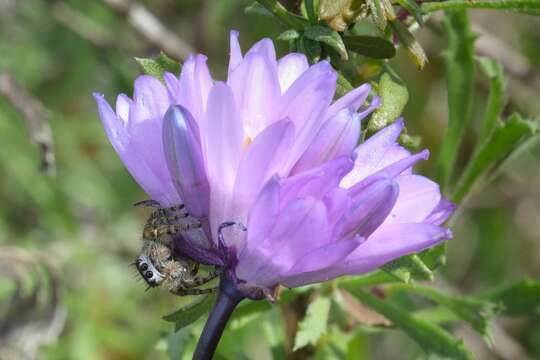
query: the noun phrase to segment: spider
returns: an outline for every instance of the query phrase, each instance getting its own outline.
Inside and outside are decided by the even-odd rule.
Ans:
[[[173,253],[173,237],[177,234],[190,234],[197,231],[196,236],[204,236],[200,221],[188,213],[183,204],[167,208],[163,208],[156,200],[146,200],[135,204],[137,206],[147,206],[155,209],[146,222],[142,236],[143,243],[141,253],[134,263],[138,271],[150,288],[162,286],[175,295],[199,295],[214,292],[218,288],[198,288],[209,282],[221,274],[221,269],[216,269],[205,276],[197,276],[199,268],[199,263],[189,258]]]

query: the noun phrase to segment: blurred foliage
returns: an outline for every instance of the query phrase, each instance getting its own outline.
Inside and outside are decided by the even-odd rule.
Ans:
[[[539,114],[540,25],[538,18],[479,11],[469,13],[477,45],[487,36],[506,44],[506,49],[491,46],[489,56],[502,61],[480,60],[481,72],[472,51],[473,38],[461,12],[445,18],[443,24],[420,14],[448,8],[493,7],[493,2],[451,1],[418,5],[413,1],[398,1],[399,7],[387,1],[327,1],[283,2],[223,0],[150,0],[139,1],[196,50],[208,55],[214,77],[223,78],[226,72],[229,28],[237,29],[244,49],[266,35],[275,39],[280,55],[293,48],[306,52],[313,62],[327,57],[343,73],[338,83],[343,91],[364,82],[380,83],[383,98],[384,88],[405,85],[409,100],[390,107],[393,116],[403,112],[410,136],[422,135],[420,146],[442,155],[438,174],[458,187],[447,187],[456,199],[467,199],[453,222],[454,238],[448,245],[447,266],[437,268],[436,289],[415,287],[410,279],[428,279],[441,260],[436,250],[392,264],[381,271],[360,277],[346,278],[320,286],[284,291],[278,304],[245,301],[236,311],[219,346],[216,359],[422,359],[422,348],[396,331],[381,331],[400,327],[427,350],[444,356],[447,348],[457,357],[468,358],[468,347],[478,359],[540,357],[540,304],[538,280],[520,280],[540,278],[540,142],[532,119]],[[4,304],[19,303],[17,316],[0,313],[0,351],[15,347],[10,337],[21,328],[38,335],[47,329],[47,315],[58,311],[65,314],[64,327],[39,344],[39,359],[189,359],[203,325],[202,318],[174,333],[172,325],[161,318],[196,299],[173,297],[156,289],[147,293],[129,264],[139,251],[141,226],[147,213],[130,205],[146,196],[130,177],[108,143],[90,95],[92,91],[104,92],[109,99],[120,91],[131,95],[133,79],[142,71],[135,59],[157,58],[161,51],[129,26],[125,18],[102,1],[5,0],[0,3],[0,72],[9,72],[51,111],[51,124],[57,157],[57,173],[53,178],[39,172],[39,152],[29,141],[22,115],[4,98],[0,96],[0,195],[2,202],[0,209],[0,300]],[[539,11],[535,0],[504,0],[506,9],[535,15]],[[482,340],[488,321],[494,324],[491,349]],[[437,170],[434,159],[422,165],[421,171],[432,176]],[[160,66],[170,68],[169,59],[162,56]],[[413,19],[426,22],[417,32]],[[359,291],[359,287],[377,284],[370,291]],[[279,23],[274,21],[269,10],[278,13]],[[191,304],[202,314],[208,308]],[[481,334],[466,331],[467,323]],[[412,55],[422,72],[406,57]],[[25,358],[20,352],[5,358]],[[458,182],[451,175],[465,174]]]

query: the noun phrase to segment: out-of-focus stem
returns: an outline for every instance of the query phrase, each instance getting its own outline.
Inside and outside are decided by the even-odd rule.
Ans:
[[[240,301],[246,297],[239,292],[234,284],[230,279],[223,277],[220,282],[220,288],[218,297],[206,323],[198,342],[196,349],[193,356],[193,360],[208,360],[212,358],[221,337],[224,329],[232,313]]]

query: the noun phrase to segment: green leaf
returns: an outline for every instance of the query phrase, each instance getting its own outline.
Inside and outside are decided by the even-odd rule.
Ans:
[[[446,307],[453,312],[460,318],[470,324],[471,327],[483,336],[490,344],[492,340],[489,327],[491,319],[497,314],[501,307],[494,303],[485,299],[459,297],[454,295],[444,293],[440,291],[430,287],[420,285],[410,286],[394,285],[389,289],[407,291],[425,297]]]
[[[449,0],[442,2],[429,2],[423,3],[421,7],[423,11],[427,13],[442,10],[461,10],[475,8],[490,9],[507,10],[536,16],[540,15],[540,2],[537,0],[497,0],[479,1],[457,0]]]
[[[519,115],[514,114],[505,122],[499,121],[492,133],[478,149],[468,163],[458,184],[455,192],[453,196],[453,201],[460,202],[467,195],[473,186],[480,178],[493,169],[506,157],[510,154],[529,137],[533,135],[538,129],[538,125],[534,122],[523,120]]]
[[[377,59],[386,59],[394,57],[396,53],[396,51],[392,43],[380,37],[374,36],[369,36],[344,36],[343,40],[348,50],[358,53],[358,54]]]
[[[483,72],[487,75],[490,80],[489,96],[486,114],[483,122],[483,126],[478,139],[478,144],[482,144],[490,135],[497,124],[497,121],[505,105],[503,97],[505,85],[505,81],[502,64],[497,60],[486,58],[477,58],[478,61]]]
[[[318,340],[327,332],[327,325],[331,302],[328,298],[320,296],[311,303],[308,306],[305,318],[299,323],[298,332],[297,330],[293,351],[310,344],[315,345]]]
[[[375,111],[371,117],[368,124],[367,129],[372,132],[378,131],[396,120],[401,114],[408,100],[408,92],[406,87],[398,83],[393,81],[391,77],[386,73],[380,77],[378,93],[381,98],[381,104]]]
[[[170,72],[176,74],[180,72],[181,67],[179,63],[172,59],[168,57],[165,53],[161,52],[159,56],[155,59],[145,58],[135,58],[141,67],[144,73],[159,79],[163,81],[163,76],[164,72]]]
[[[257,2],[272,14],[284,25],[289,28],[300,30],[304,29],[305,27],[309,25],[309,21],[288,11],[283,5],[276,0],[257,0]]]
[[[296,30],[294,29],[290,29],[283,32],[278,36],[278,40],[285,41],[289,41],[298,39],[300,37],[300,33]]]
[[[316,25],[305,28],[304,36],[309,39],[326,44],[332,48],[337,51],[343,60],[347,60],[348,58],[347,50],[340,35],[335,31],[327,27]]]
[[[197,320],[202,316],[209,312],[213,305],[216,299],[216,294],[210,294],[205,296],[201,296],[201,298],[194,302],[170,314],[163,317],[163,320],[175,323],[175,331],[176,331],[193,323]]]
[[[452,359],[461,359],[472,360],[473,358],[469,351],[465,348],[462,342],[457,340],[450,334],[438,326],[415,317],[407,310],[402,309],[367,292],[362,291],[356,287],[348,287],[347,290],[364,303],[373,309],[383,315],[389,320],[402,329],[405,333],[419,344],[421,348],[429,354],[435,354]]]
[[[502,305],[502,313],[506,315],[523,315],[530,316],[533,314],[540,316],[540,282],[537,280],[527,279],[512,285],[500,288],[481,297]]]
[[[448,47],[444,54],[446,73],[448,97],[448,127],[442,142],[437,167],[438,182],[445,191],[451,177],[463,134],[471,119],[475,67],[474,66],[474,44],[475,36],[471,31],[467,14],[462,11],[446,14],[443,23],[448,42]]]
[[[395,260],[382,266],[381,269],[405,283],[409,283],[411,279],[420,280],[433,280],[433,274],[429,268],[423,262],[418,255],[414,254],[405,256]]]
[[[421,69],[424,67],[427,62],[427,57],[423,49],[412,33],[409,30],[406,25],[396,19],[390,21],[390,26],[393,32],[399,40],[405,47],[409,56],[413,61],[418,68]]]

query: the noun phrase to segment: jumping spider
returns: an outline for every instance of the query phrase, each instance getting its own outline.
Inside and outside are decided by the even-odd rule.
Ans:
[[[178,234],[187,234],[193,231],[202,231],[200,221],[188,213],[183,204],[168,208],[163,208],[157,201],[148,200],[135,204],[156,208],[145,224],[142,237],[143,241],[141,253],[134,263],[138,271],[150,288],[162,285],[170,292],[177,295],[197,295],[214,292],[217,288],[199,288],[199,286],[204,285],[220,275],[221,271],[217,269],[202,277],[197,275],[200,263],[173,253],[173,235]]]

